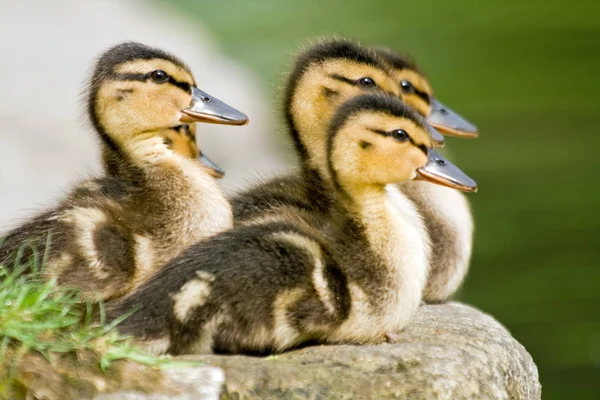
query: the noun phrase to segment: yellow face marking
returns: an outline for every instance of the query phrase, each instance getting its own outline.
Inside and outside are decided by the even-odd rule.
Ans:
[[[431,140],[427,131],[408,119],[391,116],[382,112],[373,112],[369,111],[357,114],[349,118],[334,139],[332,151],[330,156],[332,165],[339,183],[346,188],[397,183],[413,179],[417,169],[423,167],[427,162],[428,157],[419,146],[431,147]],[[404,129],[409,135],[412,140],[399,141],[390,136],[385,136],[372,130],[377,130],[385,132],[390,132],[399,129]]]
[[[403,69],[401,70],[395,70],[393,73],[398,86],[404,80],[408,81],[419,91],[427,94],[431,98],[433,94],[432,88],[428,81],[424,76],[413,70],[407,69]],[[400,98],[406,103],[417,110],[421,114],[425,116],[429,115],[431,111],[431,105],[426,102],[416,94],[406,94],[401,92]]]
[[[191,94],[179,87],[168,82],[162,83],[156,83],[149,79],[144,81],[122,79],[102,82],[95,101],[95,112],[103,129],[118,142],[127,140],[142,132],[157,131],[166,129],[179,125],[182,115],[181,110],[189,106],[191,102]],[[183,83],[194,84],[194,79],[187,71],[167,60],[155,59],[153,60],[138,60],[126,63],[117,67],[115,72],[119,74],[146,74],[158,69],[162,69],[174,79]]]
[[[319,166],[326,165],[326,147],[325,143],[326,127],[330,120],[335,109],[346,100],[357,95],[381,90],[400,97],[400,88],[397,80],[387,71],[368,65],[342,59],[336,59],[312,66],[303,74],[298,83],[291,106],[294,122],[303,142],[307,149],[312,163]],[[362,78],[367,77],[373,79],[377,88],[366,88],[356,84],[348,83],[334,77],[336,75],[352,81],[357,81]]]

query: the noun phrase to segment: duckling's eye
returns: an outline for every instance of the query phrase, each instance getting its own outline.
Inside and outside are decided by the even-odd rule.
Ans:
[[[168,81],[169,80],[169,76],[168,75],[165,71],[161,70],[156,70],[152,72],[151,71],[150,77],[154,82],[159,83],[163,83]]]
[[[388,134],[396,140],[402,142],[407,141],[410,137],[408,133],[404,130],[403,129],[400,129],[392,131]]]
[[[407,80],[402,80],[400,85],[401,85],[402,92],[406,94],[411,94],[415,93],[415,88],[411,82]]]
[[[376,86],[376,85],[375,81],[371,78],[367,77],[363,77],[358,80],[358,84],[363,87],[366,88],[375,88]]]

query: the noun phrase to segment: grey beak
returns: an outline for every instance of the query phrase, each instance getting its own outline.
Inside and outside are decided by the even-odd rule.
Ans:
[[[218,179],[222,178],[225,174],[225,171],[222,169],[202,153],[201,152],[197,159],[209,169],[212,176]]]
[[[428,124],[427,128],[432,139],[435,148],[436,147],[444,147],[445,143],[445,140],[443,136],[439,131]]]
[[[190,106],[182,110],[183,116],[180,122],[201,122],[234,125],[244,125],[248,123],[248,117],[243,113],[226,104],[218,99],[206,93],[195,87],[192,87],[192,98]]]
[[[456,166],[444,158],[438,153],[430,149],[428,151],[428,161],[425,166],[417,170],[417,180],[423,180],[449,187],[462,191],[469,192],[477,192],[478,188],[476,182],[468,176]]]
[[[434,98],[431,103],[432,109],[430,114],[427,120],[429,124],[438,129],[443,133],[452,136],[467,138],[474,138],[478,137],[477,127],[452,110],[445,106]]]

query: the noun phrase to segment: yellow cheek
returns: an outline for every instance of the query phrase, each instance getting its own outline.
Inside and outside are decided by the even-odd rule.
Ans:
[[[338,106],[343,102],[351,98],[362,94],[365,92],[364,89],[359,88],[355,86],[351,86],[347,85],[347,87],[341,87],[339,91],[339,96],[330,97],[326,99],[328,100],[330,106]]]
[[[414,156],[412,165],[414,169],[417,169],[423,167],[427,164],[428,158],[424,153],[419,150],[414,151],[415,155],[416,156]]]
[[[395,81],[389,80],[383,80],[385,81],[379,83],[378,85],[379,89],[389,94],[395,95],[396,96],[400,96],[400,90],[398,89],[398,85]]]

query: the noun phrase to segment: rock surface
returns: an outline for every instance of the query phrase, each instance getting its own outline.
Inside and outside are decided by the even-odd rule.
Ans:
[[[228,399],[254,398],[259,399],[458,399],[541,399],[541,391],[537,369],[531,357],[506,329],[491,317],[472,307],[458,303],[440,305],[426,305],[421,308],[413,323],[398,335],[396,343],[373,346],[314,346],[266,358],[238,356],[215,356],[193,357],[224,369],[226,378],[221,398]]]
[[[219,397],[224,378],[223,371],[218,368],[205,366],[199,367],[167,370],[164,374],[167,379],[168,383],[163,386],[161,392],[150,393],[146,393],[139,391],[123,391],[100,395],[95,397],[94,400],[217,400]],[[176,387],[179,392],[178,394],[169,393],[169,387]]]
[[[50,361],[38,353],[27,353],[8,370],[2,367],[8,364],[0,364],[0,399],[13,400],[25,399],[52,400],[80,400],[84,399],[107,400],[218,400],[224,378],[223,371],[216,367],[196,364],[165,367],[163,371],[157,368],[148,367],[126,359],[115,360],[106,371],[100,369],[98,355],[90,351],[79,351],[62,355],[52,353]]]
[[[11,399],[38,399],[55,400],[78,399],[115,400],[168,400],[267,399],[495,399],[536,400],[542,397],[536,366],[527,351],[493,318],[471,307],[458,303],[422,306],[410,327],[398,334],[395,343],[365,346],[313,346],[270,357],[228,356],[185,356],[180,359],[204,362],[201,366],[172,367],[162,372],[125,360],[116,361],[106,372],[100,371],[97,357],[89,352],[57,358],[50,363],[39,354],[30,354],[16,369],[16,385]]]

